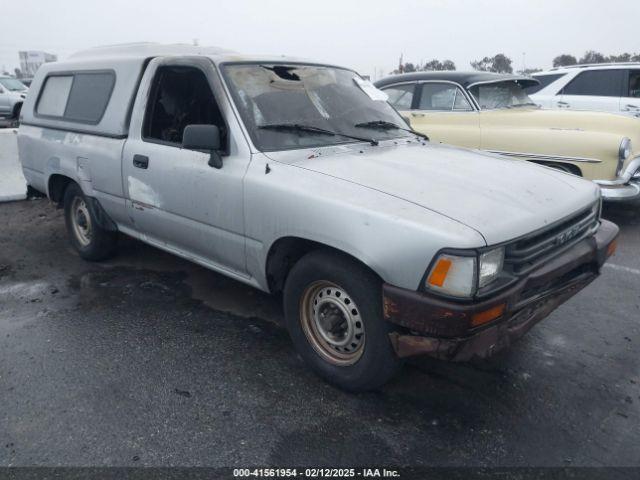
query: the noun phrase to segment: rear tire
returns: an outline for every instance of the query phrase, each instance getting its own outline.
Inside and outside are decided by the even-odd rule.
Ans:
[[[287,277],[284,290],[284,307],[286,324],[295,347],[307,364],[324,379],[347,391],[365,391],[374,389],[386,383],[398,372],[402,362],[395,354],[389,338],[392,326],[383,319],[381,281],[376,275],[347,256],[335,252],[318,250],[307,254],[296,263]]]
[[[65,223],[71,244],[83,259],[91,261],[100,261],[112,256],[117,245],[117,233],[101,228],[91,205],[79,186],[72,181],[65,190],[64,201]]]

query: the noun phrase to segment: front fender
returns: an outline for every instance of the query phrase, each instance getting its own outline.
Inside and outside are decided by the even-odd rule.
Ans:
[[[291,165],[270,161],[269,173],[265,173],[266,156],[254,156],[245,179],[245,219],[247,243],[247,269],[262,286],[266,287],[266,261],[271,247],[279,238],[296,237],[320,243],[349,254],[371,268],[387,283],[407,289],[416,289],[433,257],[441,248],[475,248],[487,245],[482,236],[470,227],[419,206],[377,191]]]

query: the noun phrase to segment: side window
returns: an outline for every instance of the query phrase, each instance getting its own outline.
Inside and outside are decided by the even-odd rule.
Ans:
[[[620,97],[621,93],[623,74],[624,70],[619,69],[617,70],[594,70],[582,72],[575,78],[563,89],[562,93],[566,95],[584,95],[599,96]]]
[[[155,74],[145,115],[142,135],[144,139],[179,145],[181,144],[185,127],[192,124],[202,124],[217,125],[220,129],[222,143],[226,146],[226,128],[223,118],[205,75],[201,70],[193,67],[160,67]]]
[[[41,115],[60,117],[64,115],[65,110],[73,78],[70,74],[67,76],[51,76],[46,79],[44,86],[37,105],[37,113]]]
[[[560,74],[534,75],[533,77],[541,83],[537,85],[532,85],[524,87],[524,89],[528,95],[534,94],[545,88],[549,85],[565,75],[565,72]]]
[[[99,122],[105,111],[115,83],[115,75],[112,73],[83,73],[74,75],[74,77],[65,112],[64,117],[71,120],[89,123],[95,123]]]
[[[49,76],[46,80],[38,102],[36,111],[39,115],[55,117],[65,120],[82,123],[95,124],[100,121],[107,107],[115,82],[115,76],[113,72],[89,72],[83,73],[79,72],[74,74]]]
[[[640,70],[629,70],[629,85],[627,97],[640,98]]]
[[[461,90],[458,87],[456,90],[456,94],[453,111],[473,111],[473,109]]]
[[[405,84],[403,85],[399,85],[383,89],[383,90],[389,97],[388,102],[398,110],[410,110],[412,105],[415,87],[415,84]]]
[[[449,84],[425,83],[421,85],[421,94],[418,108],[421,110],[440,111],[470,111],[473,109],[457,86]]]

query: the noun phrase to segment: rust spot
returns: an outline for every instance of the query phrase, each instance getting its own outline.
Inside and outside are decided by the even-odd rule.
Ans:
[[[396,303],[388,297],[384,297],[383,302],[383,312],[385,319],[389,319],[399,314],[399,309]]]

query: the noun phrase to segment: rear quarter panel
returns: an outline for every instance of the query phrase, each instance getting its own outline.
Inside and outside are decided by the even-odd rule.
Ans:
[[[124,204],[121,170],[121,156],[124,140],[106,137],[27,125],[21,125],[18,132],[18,151],[24,174],[28,184],[40,191],[49,194],[48,187],[51,176],[56,174],[68,177],[80,185],[85,194],[97,198],[113,220],[119,223],[129,223]]]

